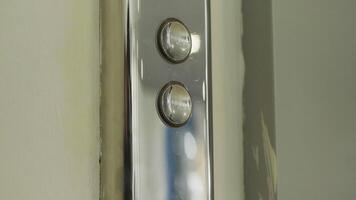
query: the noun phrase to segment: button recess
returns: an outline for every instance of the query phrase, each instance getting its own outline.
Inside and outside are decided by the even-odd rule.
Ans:
[[[175,127],[179,127],[184,125],[189,119],[192,113],[192,102],[191,97],[189,93],[182,83],[173,81],[164,86],[160,92],[158,98],[157,104],[159,113],[164,122],[169,125]]]
[[[163,22],[160,28],[158,35],[158,45],[160,49],[162,54],[170,61],[174,63],[180,63],[185,61],[189,56],[191,52],[192,46],[192,41],[190,32],[186,26],[180,21],[176,19],[171,18]]]

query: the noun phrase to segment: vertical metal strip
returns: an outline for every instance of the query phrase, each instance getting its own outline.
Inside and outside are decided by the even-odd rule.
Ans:
[[[213,199],[212,172],[212,153],[211,90],[209,5],[207,1],[196,1],[186,0],[182,1],[152,0],[148,1],[132,0],[126,0],[124,4],[125,26],[125,105],[126,109],[125,122],[125,199],[146,200],[155,199]],[[187,25],[194,35],[199,47],[186,61],[178,64],[168,62],[159,55],[155,40],[158,28],[164,20],[171,17],[179,19]],[[163,123],[156,112],[155,101],[160,89],[170,81],[178,81],[185,85],[192,95],[193,105],[193,111],[192,120],[182,127],[170,127]],[[192,155],[183,155],[192,150]],[[191,6],[188,10],[187,5]]]

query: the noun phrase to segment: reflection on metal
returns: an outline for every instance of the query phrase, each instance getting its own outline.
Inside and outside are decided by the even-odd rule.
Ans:
[[[165,122],[169,125],[175,127],[179,127],[184,125],[188,121],[191,116],[192,112],[192,104],[191,97],[184,85],[178,82],[170,82],[163,87],[160,93],[157,101],[157,105],[159,113],[163,120]]]
[[[191,54],[194,54],[199,52],[200,50],[200,46],[201,40],[199,35],[194,33],[191,33],[192,43]]]
[[[125,15],[125,49],[126,107],[125,152],[125,200],[213,200],[212,181],[212,154],[211,143],[212,139],[211,114],[211,98],[209,38],[208,1],[188,0],[171,1],[163,0],[126,0]],[[190,102],[187,108],[191,110],[190,118],[169,118],[171,126],[176,119],[181,126],[172,127],[162,122],[157,112],[156,104],[162,96],[160,92],[163,86],[173,81],[183,84],[190,95]],[[169,55],[178,58],[175,62],[167,62],[166,58],[162,57],[157,40],[157,35],[160,31],[161,24],[168,18],[177,19],[185,24],[192,33],[185,42],[178,50],[174,48],[168,51]],[[185,56],[189,48],[189,56]],[[178,62],[184,58],[184,62]]]
[[[176,19],[170,18],[163,23],[160,28],[158,35],[158,44],[162,52],[167,59],[175,63],[183,62],[187,59],[191,51],[192,47],[192,40],[191,35],[187,27],[183,23]]]

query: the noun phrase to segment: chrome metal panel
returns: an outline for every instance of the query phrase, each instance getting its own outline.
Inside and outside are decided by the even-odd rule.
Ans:
[[[126,17],[126,65],[126,109],[125,162],[125,199],[144,200],[213,200],[212,189],[212,139],[210,113],[211,95],[210,88],[209,21],[209,5],[207,0],[127,0],[125,9]],[[176,81],[182,83],[190,93],[192,101],[192,114],[188,122],[180,127],[171,127],[162,122],[157,111],[156,103],[159,92],[170,81]],[[168,18],[174,18],[183,22],[190,31],[193,44],[189,58],[180,63],[173,63],[166,60],[160,53],[157,43],[157,34],[162,23]]]

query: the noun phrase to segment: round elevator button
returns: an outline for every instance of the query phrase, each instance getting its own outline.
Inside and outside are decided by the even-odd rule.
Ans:
[[[192,47],[192,41],[190,32],[186,26],[183,23],[176,19],[167,19],[161,26],[158,35],[158,45],[163,55],[170,61],[174,63],[179,63],[185,61],[189,57]]]
[[[169,125],[175,127],[179,127],[184,125],[189,119],[192,113],[192,102],[191,97],[184,85],[178,82],[170,82],[163,87],[159,93],[158,100],[157,104],[159,113],[164,122]]]

